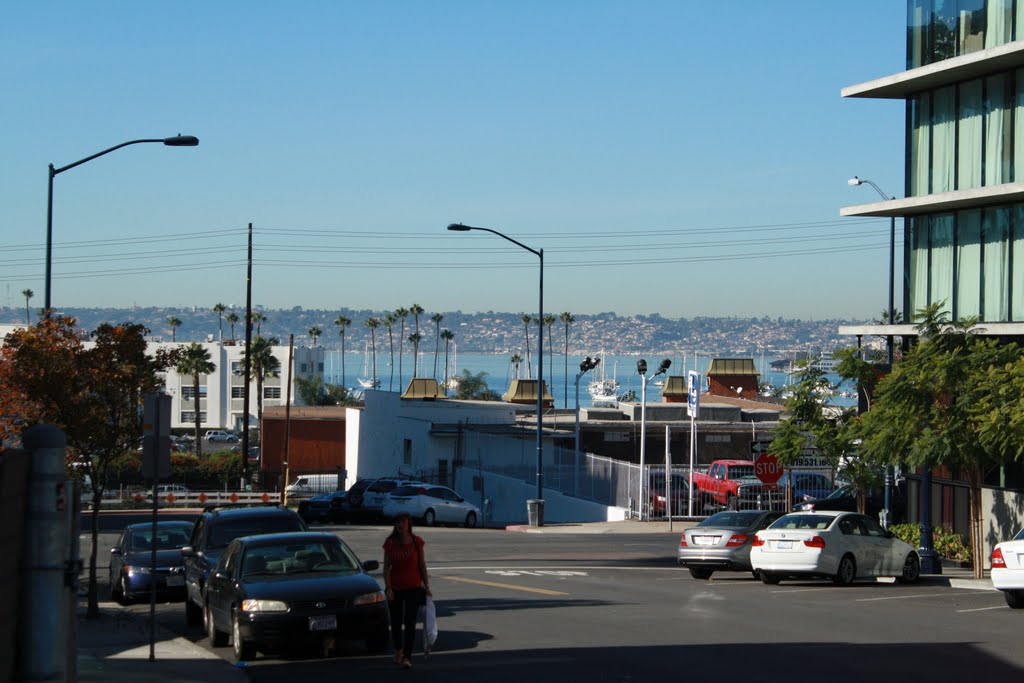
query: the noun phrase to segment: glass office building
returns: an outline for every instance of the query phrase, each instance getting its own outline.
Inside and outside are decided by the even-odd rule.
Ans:
[[[977,316],[999,336],[1024,336],[1024,0],[908,0],[906,71],[843,89],[843,97],[900,99],[906,102],[905,198],[843,208],[843,216],[891,216],[903,219],[903,292],[897,299],[899,309],[911,313],[939,301],[952,319]]]

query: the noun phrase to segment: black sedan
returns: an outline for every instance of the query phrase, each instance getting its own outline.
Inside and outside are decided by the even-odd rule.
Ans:
[[[225,646],[230,638],[236,659],[241,662],[253,658],[256,652],[278,652],[288,647],[305,644],[320,644],[322,652],[332,648],[338,640],[364,640],[371,651],[385,650],[388,642],[388,612],[385,596],[378,582],[366,573],[379,567],[377,560],[361,563],[350,548],[333,533],[298,532],[244,537],[232,541],[211,574],[205,593],[204,624],[212,646]]]
[[[837,489],[826,497],[815,500],[798,502],[793,507],[793,512],[828,511],[858,511],[857,490],[851,483]],[[884,507],[884,490],[880,486],[869,489],[865,494],[865,514],[877,520],[880,512]],[[892,489],[892,510],[888,518],[889,523],[895,523],[906,519],[906,496],[903,488],[895,486]]]
[[[188,544],[193,524],[185,521],[162,521],[157,523],[155,542],[157,552],[155,570],[152,561],[152,554],[154,545],[153,524],[149,522],[130,525],[125,528],[115,546],[110,551],[109,575],[112,597],[122,602],[129,602],[136,598],[149,595],[154,580],[159,594],[184,596],[185,586],[181,548]]]
[[[335,499],[342,499],[349,493],[346,491],[332,491],[328,493],[321,494],[300,502],[298,508],[298,513],[307,524],[311,524],[315,522],[326,523],[332,521],[332,506]]]

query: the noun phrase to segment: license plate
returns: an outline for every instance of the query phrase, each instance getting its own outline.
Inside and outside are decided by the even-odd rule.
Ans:
[[[777,549],[783,550],[787,550],[792,548],[792,541],[778,541],[776,544]]]
[[[166,587],[183,587],[185,584],[184,576],[178,575],[169,575],[166,579]]]
[[[706,546],[710,546],[715,544],[716,537],[710,536],[694,536],[693,538],[695,545]]]
[[[320,631],[335,630],[337,627],[337,618],[334,614],[329,616],[325,616],[309,617],[309,627],[310,631]]]

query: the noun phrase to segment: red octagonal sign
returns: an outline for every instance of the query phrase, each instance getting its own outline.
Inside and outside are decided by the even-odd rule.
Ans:
[[[754,455],[754,471],[759,480],[768,484],[776,484],[783,474],[783,467],[779,462],[776,456],[772,454],[762,453]]]

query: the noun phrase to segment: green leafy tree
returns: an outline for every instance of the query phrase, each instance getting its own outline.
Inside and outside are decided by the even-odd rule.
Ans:
[[[26,322],[26,326],[31,325],[30,310],[30,301],[34,294],[33,290],[29,289],[25,289],[21,292],[25,299]]]
[[[1022,457],[1020,432],[1012,429],[1024,423],[1024,413],[1019,396],[1001,394],[1001,387],[991,384],[993,379],[1007,379],[1013,385],[1021,382],[1022,351],[1018,345],[981,337],[973,333],[977,320],[973,318],[949,322],[939,303],[917,312],[919,341],[878,385],[874,405],[861,419],[862,451],[887,464],[904,463],[912,467],[930,470],[943,465],[969,482],[969,512],[974,575],[980,578],[983,568],[980,487],[987,473],[1004,463]]]
[[[334,320],[334,324],[338,329],[341,340],[342,381],[343,387],[347,384],[346,380],[345,359],[345,350],[346,332],[352,321],[347,317],[343,315],[340,315]]]
[[[182,321],[178,317],[174,316],[169,316],[166,321],[172,332],[172,342],[176,342],[176,329],[182,325]]]
[[[482,400],[495,401],[500,400],[500,396],[494,391],[489,388],[486,381],[487,373],[482,371],[476,374],[471,373],[468,369],[462,372],[458,379],[458,387],[454,398],[466,400]]]
[[[212,310],[218,315],[218,342],[223,338],[223,329],[222,331],[224,313],[228,308],[222,303],[218,303],[213,306]]]
[[[315,375],[309,378],[297,377],[295,381],[297,394],[302,404],[313,406],[348,405],[354,406],[358,404],[345,387],[325,382],[321,376]]]
[[[575,317],[569,312],[562,312],[559,317],[560,322],[564,325],[564,406],[568,406],[568,359],[569,329],[571,324],[575,322]]]
[[[441,338],[440,333],[440,323],[443,319],[443,315],[439,313],[436,313],[431,316],[431,320],[435,323],[435,352],[433,372],[433,376],[436,381],[437,375],[437,367],[439,355],[439,347]]]
[[[231,333],[231,338],[233,342],[235,339],[235,324],[240,321],[240,317],[236,313],[232,311],[225,316],[225,320],[229,322]]]
[[[280,370],[280,362],[274,354],[273,349],[279,342],[278,338],[257,336],[253,341],[250,347],[243,350],[241,367],[244,368],[246,356],[249,356],[249,364],[257,385],[257,422],[261,423],[263,410],[264,382],[266,378],[279,376]],[[240,369],[240,374],[245,371]]]
[[[195,446],[197,455],[201,455],[202,448],[201,431],[200,375],[208,375],[216,369],[216,365],[212,361],[209,351],[200,344],[194,342],[182,349],[176,360],[176,371],[183,376],[188,376],[192,378],[192,387],[195,421],[194,426]]]

